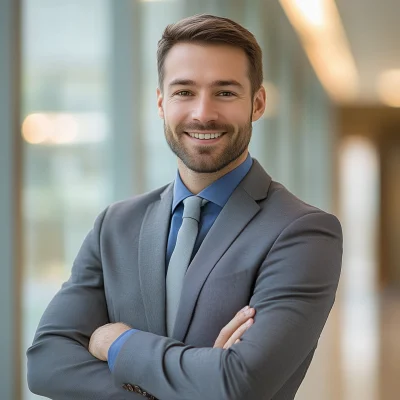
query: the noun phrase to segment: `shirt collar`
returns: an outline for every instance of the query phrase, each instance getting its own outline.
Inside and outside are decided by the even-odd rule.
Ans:
[[[204,189],[197,195],[223,208],[224,206],[235,189],[244,177],[249,171],[252,165],[253,161],[249,153],[246,160],[236,168],[220,178]],[[178,204],[186,198],[194,195],[184,184],[181,179],[178,170],[177,172],[174,187],[174,192],[172,208],[172,212],[174,212]]]

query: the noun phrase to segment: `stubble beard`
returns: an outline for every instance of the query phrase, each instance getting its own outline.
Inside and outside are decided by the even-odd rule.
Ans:
[[[234,139],[234,130],[232,126],[228,125],[217,125],[212,123],[202,126],[198,124],[194,124],[178,125],[174,133],[170,127],[164,122],[164,131],[167,143],[172,151],[183,163],[187,168],[197,173],[214,173],[220,171],[239,158],[248,148],[252,134],[252,123],[251,118],[246,124],[240,127]],[[198,146],[195,151],[191,151],[185,147],[182,139],[185,131],[195,131],[200,132],[210,130],[225,132],[224,134],[229,136],[221,140],[229,139],[229,143],[222,152],[216,152],[214,145],[206,146]]]

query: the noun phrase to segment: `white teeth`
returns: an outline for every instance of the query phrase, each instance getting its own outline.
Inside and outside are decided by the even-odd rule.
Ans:
[[[221,133],[213,133],[209,134],[195,133],[188,133],[191,137],[196,138],[201,140],[205,140],[217,138],[221,136],[223,134]]]

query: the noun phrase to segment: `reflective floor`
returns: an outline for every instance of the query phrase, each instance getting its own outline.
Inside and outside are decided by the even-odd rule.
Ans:
[[[385,400],[396,400],[400,399],[400,294],[394,291],[390,291],[383,296],[380,309],[381,313],[380,327],[381,329],[381,353],[379,370],[380,382],[380,399]]]
[[[321,338],[317,353],[306,377],[297,395],[295,400],[400,400],[400,291],[389,290],[377,297],[374,305],[370,303],[349,305],[341,303],[339,298]],[[347,324],[347,330],[343,323],[346,319],[338,313],[349,307],[360,315],[354,319],[361,323],[361,329],[354,324]],[[369,325],[369,329],[364,329],[364,325]]]

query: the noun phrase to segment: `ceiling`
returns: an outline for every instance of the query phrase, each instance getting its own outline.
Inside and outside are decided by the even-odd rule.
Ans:
[[[400,69],[400,0],[336,0],[337,6],[358,71],[360,80],[360,94],[356,102],[366,104],[379,103],[379,97],[376,90],[376,83],[380,73],[388,69]]]

